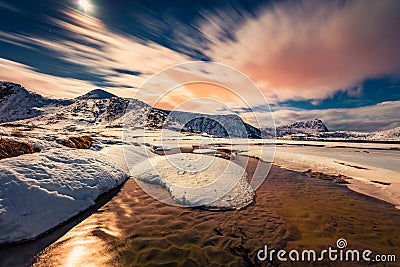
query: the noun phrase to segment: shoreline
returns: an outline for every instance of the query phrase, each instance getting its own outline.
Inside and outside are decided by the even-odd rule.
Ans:
[[[308,171],[321,173],[326,176],[336,176],[341,179],[344,177],[346,183],[338,183],[345,186],[351,190],[386,202],[394,205],[396,209],[400,209],[400,172],[385,168],[381,168],[363,163],[358,163],[345,160],[338,158],[331,158],[324,156],[318,156],[310,154],[298,152],[295,153],[282,151],[285,147],[277,146],[275,149],[272,162],[270,162],[270,152],[261,151],[262,155],[255,150],[243,151],[238,155],[253,157],[257,159],[288,170],[303,173]],[[159,155],[180,153],[196,153],[193,146],[188,147],[184,146],[178,149],[176,148],[166,151],[154,151]],[[389,149],[385,145],[385,148],[368,146],[368,142],[363,142],[360,147],[355,147],[355,149],[373,150],[399,150],[400,147],[395,147],[389,146]],[[230,151],[221,151],[225,145],[215,142],[220,146],[216,148],[205,145],[204,148],[209,148],[216,153],[221,153],[223,158],[229,159],[230,155]],[[289,144],[295,147],[300,148],[307,145],[299,141],[299,144]],[[324,147],[324,149],[335,148],[341,149],[343,147]],[[352,146],[344,146],[345,149],[354,149]],[[313,143],[308,145],[314,148]],[[262,158],[265,156],[268,161]],[[397,182],[395,177],[399,177]]]
[[[395,206],[396,209],[400,209],[400,173],[398,157],[399,153],[386,147],[377,147],[366,144],[360,147],[354,148],[348,144],[339,147],[335,146],[317,146],[313,143],[307,144],[294,142],[286,145],[276,146],[275,150],[267,147],[257,146],[247,151],[243,151],[241,154],[255,157],[262,160],[271,162],[273,164],[286,169],[309,174],[315,173],[318,178],[335,181],[341,183],[351,190],[389,203]],[[318,177],[322,175],[325,177]]]
[[[376,199],[381,200],[393,205],[395,208],[400,210],[400,199],[395,196],[388,191],[386,189],[389,184],[382,184],[385,182],[371,181],[364,178],[352,177],[346,175],[340,174],[337,176],[345,176],[346,183],[337,183],[345,186],[351,190],[364,195],[372,197]],[[272,164],[278,167],[289,170],[302,173],[313,172],[321,173],[326,177],[334,175],[331,171],[325,171],[315,170],[310,168],[306,170],[299,168],[294,167],[281,162],[278,163],[274,161]],[[333,183],[336,183],[331,179],[322,179],[325,180],[329,180]],[[320,177],[315,179],[321,179]],[[263,159],[257,158],[261,160]]]
[[[384,201],[394,206],[395,208],[400,210],[400,200],[399,200],[388,192],[383,189],[384,188],[379,188],[378,183],[373,184],[373,183],[368,181],[346,176],[347,177],[343,179],[348,183],[335,182],[331,179],[324,179],[308,176],[312,178],[323,180],[328,180],[335,184],[339,184],[346,187],[355,192],[371,197],[375,199]],[[286,170],[302,173],[306,174],[307,172],[316,173],[320,172],[315,172],[311,169],[304,171],[298,170],[300,169],[286,167],[282,165],[278,164],[274,162],[273,165]],[[323,173],[321,174],[327,177],[332,175],[327,173]],[[261,161],[262,159],[257,158]]]

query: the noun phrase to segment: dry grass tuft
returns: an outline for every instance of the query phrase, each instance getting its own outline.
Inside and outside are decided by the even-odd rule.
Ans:
[[[24,137],[25,135],[21,130],[14,128],[11,133],[10,135],[16,137]]]
[[[83,149],[90,149],[93,143],[93,139],[91,136],[87,135],[87,136],[74,137],[70,137],[62,142],[62,145],[72,148]]]
[[[25,154],[31,154],[39,151],[36,149],[29,143],[17,141],[13,141],[5,139],[0,138],[0,159],[15,157]]]

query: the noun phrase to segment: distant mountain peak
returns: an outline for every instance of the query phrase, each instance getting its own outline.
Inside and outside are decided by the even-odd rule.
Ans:
[[[296,134],[315,134],[323,132],[328,132],[329,130],[321,120],[316,118],[316,119],[305,121],[296,122],[289,125],[280,126],[276,127],[276,132],[277,136],[282,136]]]
[[[34,92],[29,91],[21,85],[13,82],[0,81],[0,123],[20,120],[30,118],[36,117],[42,114],[42,108],[47,106],[54,105],[67,105],[71,103],[71,101],[64,100],[50,99],[42,96]]]
[[[76,99],[80,100],[95,99],[108,99],[114,97],[116,97],[117,96],[113,94],[101,89],[95,89],[83,95],[76,98]]]
[[[16,94],[19,92],[24,92],[28,93],[28,90],[27,90],[19,84],[11,82],[4,81],[0,81],[0,98],[2,98],[11,95]]]

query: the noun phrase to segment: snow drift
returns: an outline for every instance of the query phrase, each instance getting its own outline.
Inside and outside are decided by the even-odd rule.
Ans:
[[[247,181],[247,173],[242,167],[230,161],[216,157],[207,155],[183,154],[176,154],[163,157],[156,157],[143,162],[130,168],[132,175],[137,179],[146,183],[155,184],[159,185],[168,190],[172,198],[177,203],[167,203],[189,207],[200,207],[212,210],[225,210],[240,209],[252,203],[255,196],[253,189]],[[149,195],[153,192],[144,189]]]
[[[101,153],[90,150],[58,149],[52,149],[44,152],[25,155],[15,158],[1,160],[0,170],[1,176],[0,199],[0,243],[5,243],[31,239],[53,228],[94,204],[95,199],[101,194],[106,192],[119,185],[128,177],[127,173],[121,170],[116,164],[112,163]]]

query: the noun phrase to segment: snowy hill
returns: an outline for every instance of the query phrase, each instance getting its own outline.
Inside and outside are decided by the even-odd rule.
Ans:
[[[54,106],[62,106],[67,105],[72,103],[72,101],[66,100],[58,100],[46,98],[40,95],[27,90],[23,87],[21,85],[9,82],[0,82],[0,122],[8,122],[35,117],[41,115],[45,107]]]
[[[147,127],[160,129],[163,128],[174,130],[181,130],[179,129],[188,130],[182,124],[173,118],[169,116],[167,112],[153,107],[141,101],[136,99],[132,99],[126,112],[125,118],[124,125],[133,128],[140,128]]]
[[[371,138],[375,140],[400,140],[400,127],[398,127],[391,129],[387,130],[374,132],[370,137]]]

